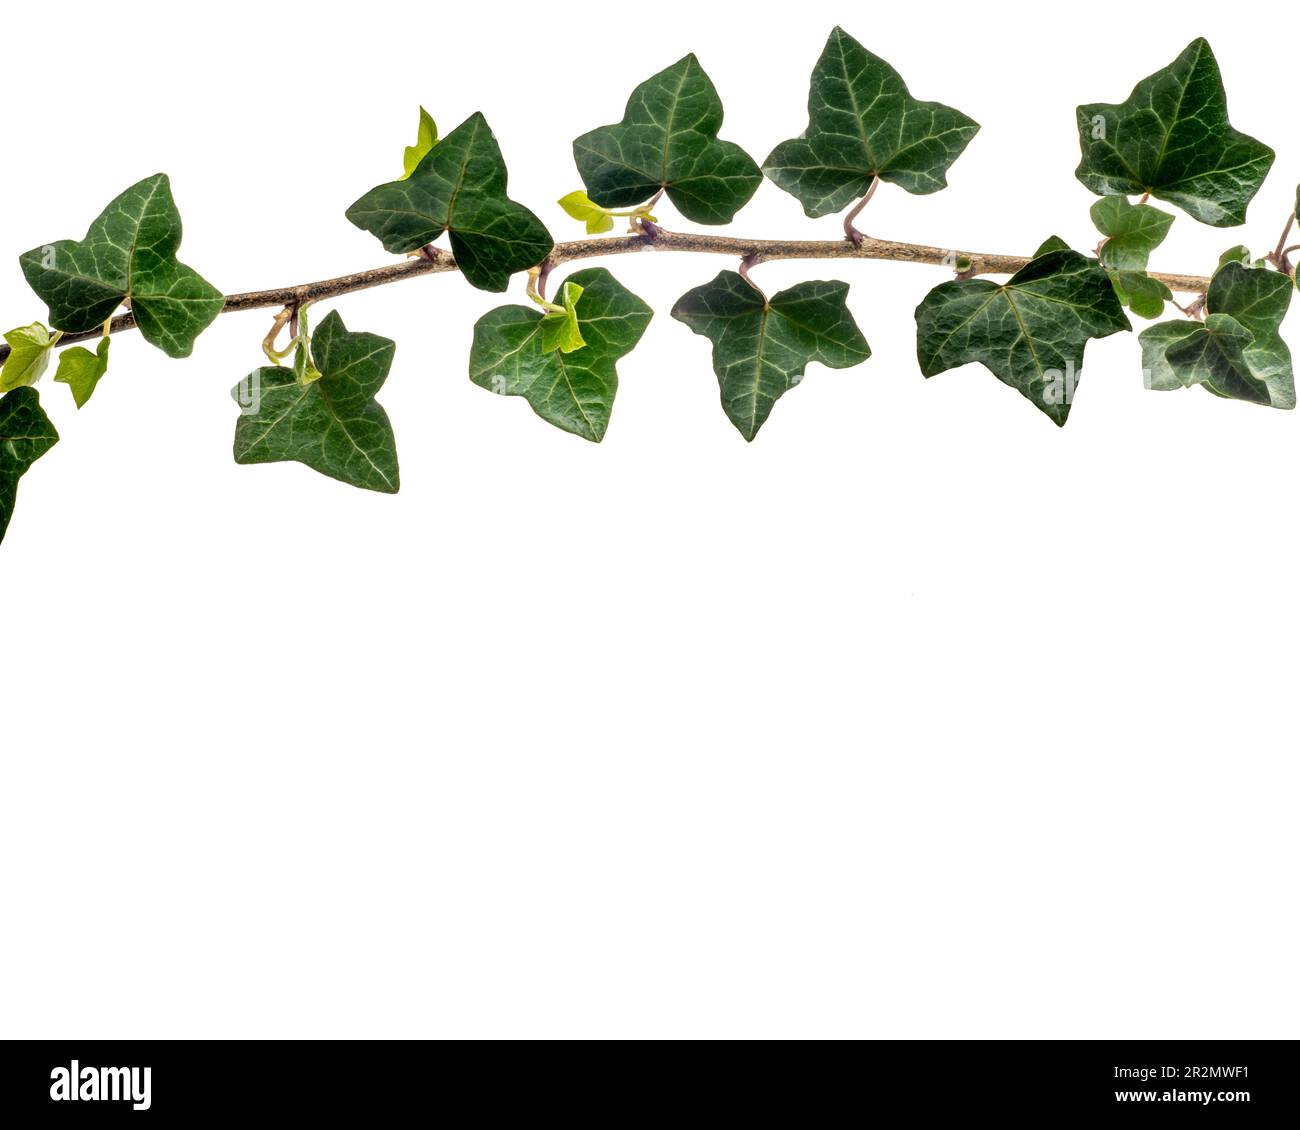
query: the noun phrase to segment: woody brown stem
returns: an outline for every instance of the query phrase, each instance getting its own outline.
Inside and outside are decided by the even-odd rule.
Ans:
[[[786,259],[822,260],[841,259],[865,259],[942,266],[952,263],[953,250],[863,236],[857,244],[847,239],[814,241],[753,239],[706,234],[672,232],[646,222],[637,234],[578,240],[557,244],[541,266],[545,273],[572,261],[653,250],[722,255],[747,261],[750,267],[763,262]],[[423,247],[416,256],[377,268],[295,286],[227,295],[222,314],[275,307],[296,307],[415,277],[458,270],[453,255],[440,249]],[[961,251],[957,257],[970,259],[970,275],[1010,275],[1030,263],[1030,257]],[[1150,276],[1175,291],[1198,294],[1206,291],[1211,279],[1199,275],[1154,273]],[[111,332],[120,333],[137,327],[133,315],[128,311],[111,319]],[[98,327],[89,331],[63,334],[60,346],[99,337],[103,331]],[[9,354],[9,346],[0,346],[0,362]]]

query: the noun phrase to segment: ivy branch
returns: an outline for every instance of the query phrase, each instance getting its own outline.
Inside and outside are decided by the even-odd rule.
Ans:
[[[544,275],[575,261],[653,250],[718,255],[747,262],[751,267],[770,261],[859,259],[911,263],[943,267],[955,260],[970,261],[969,275],[1013,275],[1031,262],[1033,257],[975,252],[961,252],[918,244],[860,236],[857,243],[848,240],[766,240],[672,231],[648,222],[638,233],[603,239],[585,239],[557,243],[542,265]],[[455,272],[459,269],[453,254],[426,244],[427,252],[402,261],[325,280],[224,296],[221,314],[276,308],[288,309],[425,275]],[[1149,276],[1178,293],[1201,294],[1209,288],[1211,277],[1192,274],[1152,272]],[[134,329],[138,324],[129,310],[111,319],[110,332],[115,334]],[[99,338],[101,329],[61,334],[60,346]],[[10,346],[0,346],[0,363],[10,355]]]
[[[724,412],[746,441],[753,439],[780,398],[800,383],[810,362],[842,369],[868,360],[871,348],[847,306],[847,282],[808,280],[768,297],[750,273],[766,261],[867,259],[938,266],[953,272],[916,307],[917,357],[926,378],[976,361],[1060,426],[1068,419],[1088,341],[1133,328],[1129,315],[1155,322],[1139,334],[1145,387],[1167,391],[1199,385],[1216,396],[1280,408],[1296,406],[1291,356],[1279,333],[1295,286],[1293,210],[1274,248],[1258,259],[1241,244],[1227,250],[1210,274],[1155,273],[1147,265],[1176,218],[1159,201],[1217,229],[1241,225],[1275,158],[1272,149],[1231,126],[1219,66],[1206,40],[1195,39],[1172,63],[1139,82],[1125,101],[1078,106],[1079,180],[1099,197],[1089,214],[1102,239],[1088,256],[1052,235],[1030,256],[970,252],[878,238],[861,232],[856,223],[883,185],[922,195],[936,192],[981,127],[955,108],[914,98],[894,68],[836,27],[811,73],[808,126],[757,164],[741,147],[720,137],[722,100],[695,55],[688,55],[635,88],[621,121],[595,128],[573,141],[573,156],[584,187],[558,200],[590,238],[557,243],[536,215],[508,196],[505,160],[483,115],[476,113],[443,138],[425,109],[398,179],[377,185],[347,208],[346,217],[403,260],[332,279],[227,296],[177,258],[182,226],[166,175],[149,176],[114,198],[81,239],[42,244],[19,257],[24,276],[49,309],[49,320],[10,330],[0,351],[0,538],[8,527],[20,477],[59,440],[34,388],[57,351],[56,378],[83,408],[107,372],[111,338],[131,328],[173,357],[189,356],[200,333],[223,312],[277,309],[261,348],[268,362],[236,384],[235,460],[243,464],[294,461],[357,487],[393,493],[399,484],[395,434],[377,398],[396,347],[385,337],[348,330],[335,310],[318,321],[308,308],[346,294],[424,275],[458,272],[474,287],[498,293],[526,271],[528,305],[501,305],[478,319],[468,360],[470,380],[493,392],[523,397],[550,424],[594,442],[603,439],[617,390],[617,363],[637,344],[653,313],[603,266],[570,271],[551,299],[546,290],[556,269],[584,261],[648,251],[722,255],[736,265],[679,297],[671,316],[709,341]],[[655,214],[668,205],[696,226],[729,225],[766,178],[795,198],[809,217],[842,216],[843,239],[767,240],[668,229]],[[1183,316],[1159,321],[1168,304]]]

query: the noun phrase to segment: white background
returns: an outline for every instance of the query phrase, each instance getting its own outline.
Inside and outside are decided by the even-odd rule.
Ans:
[[[399,342],[383,401],[396,426],[404,490],[393,498],[357,491],[295,465],[235,466],[231,385],[258,363],[270,312],[223,317],[181,363],[124,334],[96,398],[79,414],[61,386],[41,388],[64,441],[27,476],[1,557],[3,672],[0,694],[0,1034],[7,1036],[485,1036],[1276,1037],[1297,1035],[1295,600],[1300,420],[1191,391],[1145,392],[1133,335],[1091,343],[1071,421],[1063,431],[979,366],[921,379],[911,311],[944,271],[890,263],[772,264],[755,275],[771,291],[804,278],[843,277],[874,357],[851,371],[812,368],[749,446],[721,413],[707,343],[667,316],[673,300],[729,262],[648,254],[607,263],[659,313],[627,360],[607,440],[595,447],[470,384],[466,369],[473,320],[504,299],[442,275],[347,297],[335,303],[349,325]],[[917,96],[952,103],[985,125],[938,195],[918,198],[886,185],[861,220],[869,233],[973,250],[1027,253],[1051,233],[1091,249],[1090,194],[1076,182],[1075,104],[1116,100],[1204,33],[1223,66],[1234,124],[1280,150],[1244,230],[1213,231],[1180,216],[1154,267],[1204,273],[1229,244],[1272,247],[1300,180],[1291,72],[1274,64],[1277,6],[1127,6],[1124,19],[1070,17],[1047,5],[680,4],[572,13],[546,4],[220,7],[141,3],[111,19],[94,4],[10,9],[0,90],[8,139],[0,297],[5,328],[46,316],[16,267],[20,250],[82,232],[105,202],[140,177],[167,170],[186,224],[182,257],[227,292],[309,281],[391,260],[342,214],[360,192],[397,174],[422,102],[446,132],[475,109],[487,113],[511,167],[511,191],[564,239],[582,233],[552,202],[577,186],[570,139],[619,116],[632,85],[694,49],[724,97],[726,136],[758,158],[804,127],[807,75],[835,22],[896,65]],[[834,238],[839,220],[808,221],[793,198],[766,183],[732,229],[746,235]]]

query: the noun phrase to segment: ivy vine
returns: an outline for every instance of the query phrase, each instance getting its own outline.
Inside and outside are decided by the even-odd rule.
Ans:
[[[147,177],[111,200],[81,238],[46,242],[20,256],[22,274],[48,310],[47,319],[5,332],[0,362],[0,540],[9,526],[21,477],[59,441],[35,387],[57,354],[56,380],[84,409],[107,374],[112,336],[132,328],[171,357],[188,357],[202,331],[224,312],[279,308],[261,346],[268,362],[236,385],[235,461],[244,464],[293,460],[352,486],[392,493],[400,484],[393,426],[377,400],[396,352],[391,339],[349,329],[333,310],[310,332],[314,303],[419,275],[458,271],[477,289],[499,293],[525,271],[528,303],[499,306],[476,322],[468,363],[471,381],[497,394],[524,397],[542,420],[595,443],[605,435],[618,388],[617,363],[637,344],[653,316],[650,307],[603,267],[575,270],[548,299],[552,274],[572,261],[650,249],[730,255],[736,264],[678,299],[671,316],[709,342],[723,410],[745,440],[753,440],[779,399],[801,381],[809,362],[843,369],[868,360],[871,348],[849,309],[847,282],[811,279],[768,297],[750,273],[763,262],[781,259],[880,259],[945,266],[955,277],[931,289],[916,309],[918,363],[925,378],[977,361],[1060,426],[1068,420],[1088,341],[1133,328],[1128,315],[1156,322],[1139,333],[1144,384],[1158,391],[1200,386],[1214,395],[1283,409],[1296,406],[1291,355],[1279,332],[1295,287],[1293,210],[1275,247],[1258,258],[1242,245],[1227,250],[1209,275],[1158,274],[1147,267],[1176,219],[1157,200],[1215,228],[1240,225],[1272,165],[1274,150],[1231,126],[1219,66],[1206,40],[1196,39],[1172,63],[1137,83],[1127,101],[1079,106],[1080,181],[1100,198],[1090,211],[1100,241],[1088,255],[1051,236],[1030,256],[995,255],[890,241],[863,234],[855,222],[882,183],[916,194],[934,193],[981,127],[955,108],[914,98],[898,72],[837,27],[811,72],[806,131],[776,146],[761,165],[722,133],[723,101],[697,58],[690,54],[633,89],[621,121],[591,129],[572,144],[583,187],[558,202],[593,238],[557,243],[536,214],[509,196],[507,165],[485,116],[476,113],[443,137],[424,107],[400,177],[376,186],[347,208],[346,217],[403,260],[338,279],[227,296],[178,258],[183,226],[165,173]],[[766,177],[795,198],[809,217],[844,214],[843,240],[772,241],[668,230],[655,214],[670,207],[694,225],[729,225]],[[610,235],[620,218],[628,233]]]

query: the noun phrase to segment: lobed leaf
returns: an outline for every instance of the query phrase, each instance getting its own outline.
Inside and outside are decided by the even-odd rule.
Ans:
[[[724,412],[748,442],[753,440],[778,399],[802,380],[808,362],[819,362],[832,368],[846,368],[860,363],[870,357],[870,348],[845,305],[849,285],[836,281],[802,282],[767,299],[738,273],[723,270],[713,281],[684,294],[675,305],[671,315],[713,343],[713,367],[718,379]]]
[[[41,407],[37,390],[23,385],[6,393],[0,399],[0,542],[4,538],[15,507],[18,482],[34,462],[46,453],[60,439],[57,432]]]
[[[1119,104],[1088,104],[1076,109],[1082,159],[1075,176],[1098,196],[1150,194],[1179,207],[1201,222],[1218,227],[1244,224],[1247,209],[1274,161],[1274,150],[1230,126],[1226,96],[1217,62],[1207,41],[1198,37],[1170,65],[1137,83],[1127,101]]]
[[[243,381],[231,393],[244,409],[237,423],[234,446],[235,462],[242,464],[297,461],[325,475],[361,488],[395,494],[399,487],[399,471],[394,434],[386,412],[374,399],[387,378],[395,350],[393,341],[373,334],[348,331],[337,312],[330,312],[311,336],[311,355],[319,378],[308,379],[283,366],[264,367],[251,375],[251,390]]]
[[[580,190],[575,190],[556,201],[570,217],[585,224],[587,234],[601,234],[612,230],[614,222],[610,212],[591,201],[587,194]]]
[[[546,317],[533,308],[516,305],[497,307],[475,324],[469,364],[470,378],[475,384],[502,395],[525,397],[535,412],[556,427],[598,443],[606,432],[618,386],[616,363],[636,346],[652,316],[652,310],[637,296],[622,286],[604,267],[576,271],[565,283],[580,290],[581,302],[576,306],[578,330],[586,344],[572,352],[546,351],[544,341]]]
[[[971,362],[979,362],[1028,399],[1059,425],[1065,425],[1088,340],[1131,329],[1108,277],[1097,262],[1067,248],[1054,247],[1039,255],[1002,285],[981,279],[957,280],[936,286],[917,308],[918,358],[925,377]]]
[[[34,248],[21,256],[20,263],[28,283],[48,306],[51,326],[66,332],[85,332],[101,326],[123,302],[128,301],[144,339],[173,357],[188,357],[199,334],[219,315],[225,302],[221,292],[176,258],[182,236],[181,221],[166,174],[156,174],[130,187],[111,202],[89,228],[83,241],[64,240]]]
[[[809,123],[803,136],[779,144],[764,162],[763,171],[773,182],[799,199],[807,215],[815,218],[842,210],[866,192],[875,177],[916,194],[930,194],[947,186],[946,173],[981,127],[970,118],[947,105],[914,99],[898,72],[838,27],[833,30],[812,74],[808,103]]]
[[[2,335],[11,349],[0,368],[0,392],[7,392],[19,387],[34,385],[47,370],[51,350],[57,339],[52,339],[46,327],[40,323],[34,323],[28,326],[16,328]]]
[[[1103,265],[1117,270],[1145,272],[1152,252],[1163,242],[1174,220],[1174,216],[1146,204],[1133,204],[1124,196],[1108,196],[1094,203],[1090,210],[1091,217],[1099,232],[1106,237],[1100,248],[1099,258]]]
[[[717,138],[723,121],[723,107],[717,91],[693,53],[637,86],[628,100],[622,122],[594,129],[573,141],[574,159],[591,200],[604,208],[625,208],[645,202],[662,188],[679,212],[693,222],[712,225],[729,223],[754,194],[763,177],[757,165],[738,145]]]
[[[1291,353],[1278,332],[1291,302],[1292,280],[1278,272],[1255,269],[1233,260],[1218,269],[1206,294],[1207,315],[1203,323],[1181,320],[1154,325],[1139,334],[1147,387],[1163,391],[1199,385],[1218,396],[1287,409],[1296,407]]]
[[[457,264],[468,281],[477,288],[497,292],[506,290],[511,274],[538,265],[550,252],[554,243],[543,223],[528,209],[507,196],[507,170],[497,142],[482,113],[475,113],[444,139],[436,143],[408,177],[373,188],[350,206],[345,215],[354,225],[376,236],[390,253],[404,254],[416,251],[447,232]]]
[[[54,380],[69,385],[78,409],[82,408],[92,396],[99,381],[107,371],[110,340],[109,336],[103,336],[94,352],[80,346],[72,346],[62,352]]]

